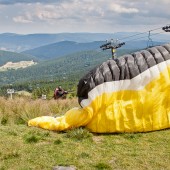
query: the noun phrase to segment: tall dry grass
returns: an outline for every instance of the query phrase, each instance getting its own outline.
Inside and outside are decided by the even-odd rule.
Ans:
[[[28,120],[39,116],[48,115],[53,116],[57,115],[61,115],[65,113],[65,112],[73,107],[77,107],[78,105],[77,99],[75,98],[71,99],[55,100],[43,100],[39,99],[37,100],[33,100],[29,98],[23,98],[25,97],[12,99],[6,99],[2,97],[0,97],[0,124],[4,124],[3,125],[11,123],[20,124],[25,124]]]

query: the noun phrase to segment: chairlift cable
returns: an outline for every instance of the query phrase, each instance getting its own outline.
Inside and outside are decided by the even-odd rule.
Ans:
[[[118,40],[122,40],[126,39],[137,36],[147,33],[150,31],[150,32],[158,30],[164,28],[162,27],[158,27],[160,28],[151,29],[151,30],[140,33],[139,33],[129,36],[121,38]],[[168,23],[167,25],[169,25]]]
[[[137,40],[139,39],[148,38],[147,36],[142,36],[144,37],[140,37],[133,39],[125,41],[125,43]],[[164,33],[166,32],[162,31],[161,32],[155,33],[150,35],[150,37]]]
[[[168,26],[168,23],[166,26],[153,29],[151,29],[151,30],[140,33],[130,36],[128,36],[117,40],[121,40],[130,38],[144,34],[149,33],[149,35],[145,36],[147,35],[140,37],[139,37],[122,42],[124,43],[120,43],[118,44],[117,42],[117,46],[113,45],[115,46],[112,46],[112,42],[111,41],[106,43],[106,44],[101,45],[100,48],[103,48],[103,50],[108,49],[112,48],[111,47],[115,49],[120,47],[126,43],[129,42],[134,41],[140,39],[145,39],[143,38],[147,39],[145,38],[149,39],[148,38],[152,41],[151,37],[154,36],[164,33],[168,32],[169,31],[165,31],[164,29],[164,28],[169,27],[167,28],[168,30],[170,26]],[[153,31],[159,30],[160,29],[164,30],[164,31],[159,32],[155,33],[152,33],[151,35],[152,30]],[[96,56],[102,52],[103,51],[98,51],[97,55],[96,53],[95,56]],[[95,48],[97,49],[94,49],[94,51],[99,50],[99,48]],[[113,40],[112,38],[111,40]],[[149,43],[149,40],[148,41]]]
[[[164,31],[160,32],[156,33],[150,35],[153,36],[160,34],[167,33]]]

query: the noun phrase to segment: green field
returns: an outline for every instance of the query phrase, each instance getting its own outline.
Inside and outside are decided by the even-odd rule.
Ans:
[[[104,169],[117,170],[170,170],[170,129],[146,133],[135,133],[113,134],[97,134],[91,133],[86,129],[82,128],[74,129],[64,132],[55,132],[27,126],[27,120],[33,117],[44,115],[60,115],[65,113],[69,109],[78,105],[76,99],[70,99],[58,101],[50,100],[46,101],[40,100],[32,100],[28,98],[17,98],[13,100],[7,100],[3,98],[0,98],[0,170],[51,170],[53,167],[58,165],[63,166],[73,166],[80,170],[100,170]]]

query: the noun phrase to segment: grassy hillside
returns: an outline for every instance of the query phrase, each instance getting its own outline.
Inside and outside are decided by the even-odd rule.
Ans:
[[[33,60],[35,61],[39,60],[35,57],[27,54],[23,54],[12,52],[0,50],[0,66],[4,65],[5,64],[10,61],[12,62],[27,61]]]
[[[32,118],[43,115],[57,116],[62,115],[69,109],[78,105],[76,99],[55,101],[53,100],[46,101],[40,100],[33,100],[21,98],[15,98],[15,100],[7,100],[0,97],[0,170],[24,170],[29,169],[44,170],[50,170],[54,167],[59,166],[73,166],[80,170],[111,170],[115,169],[126,170],[145,170],[160,169],[169,170],[170,166],[169,162],[170,158],[170,130],[165,130],[146,133],[132,133],[110,134],[98,134],[90,133],[87,129],[81,128],[74,129],[64,132],[55,132],[27,126],[27,121]]]

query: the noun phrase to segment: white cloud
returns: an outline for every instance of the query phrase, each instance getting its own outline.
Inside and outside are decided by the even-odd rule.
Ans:
[[[170,0],[164,0],[158,1],[160,0],[154,0],[158,3],[166,4],[170,4]]]
[[[53,31],[62,32],[60,31],[73,32],[84,32],[88,31],[93,32],[107,32],[116,30],[120,27],[122,32],[127,25],[129,30],[138,28],[142,25],[158,25],[167,23],[168,24],[170,16],[170,12],[169,8],[170,0],[149,0],[151,1],[145,0],[141,1],[137,0],[76,0],[41,0],[43,1],[37,0],[33,1],[33,0],[26,1],[14,0],[13,3],[9,0],[8,0],[8,4],[6,0],[0,0],[0,2],[4,3],[3,7],[0,12],[0,19],[5,31],[5,27],[11,28],[18,28],[18,23],[22,23],[22,31],[29,31],[31,30],[35,32],[43,31],[43,29],[47,32]],[[8,20],[4,17],[9,16]]]
[[[0,50],[7,51],[7,48],[3,47],[0,47]]]
[[[18,17],[14,17],[13,20],[14,22],[19,23],[24,23],[25,24],[32,23],[32,21],[23,16],[16,16]]]
[[[118,4],[112,3],[111,6],[111,10],[118,13],[125,13],[129,14],[133,13],[137,13],[140,11],[136,8],[126,8]]]

